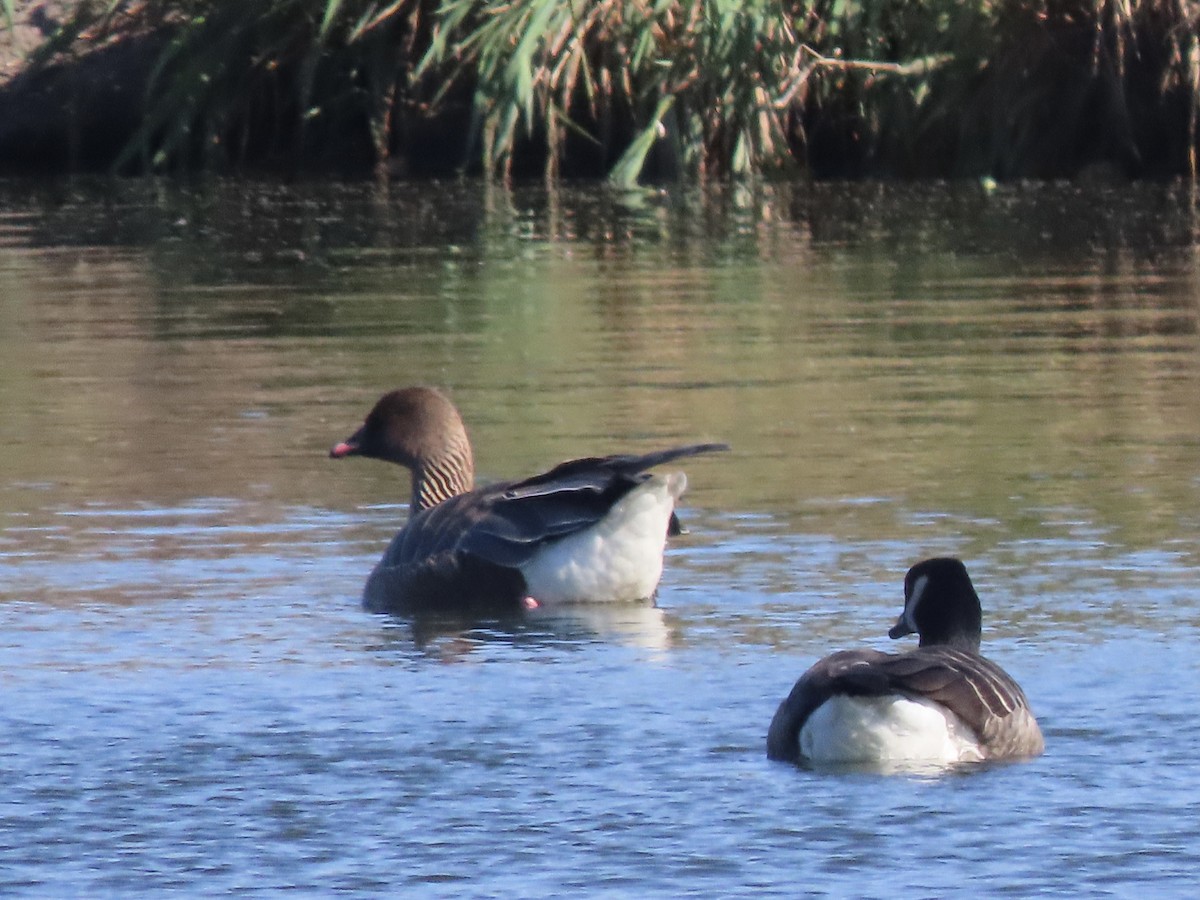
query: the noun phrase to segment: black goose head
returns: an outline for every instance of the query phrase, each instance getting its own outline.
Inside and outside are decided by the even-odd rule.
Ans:
[[[947,645],[977,653],[980,645],[982,612],[979,599],[964,565],[960,560],[952,558],[932,558],[914,565],[905,576],[905,607],[896,623],[889,632],[889,637],[894,639],[915,633],[919,635],[919,646]]]

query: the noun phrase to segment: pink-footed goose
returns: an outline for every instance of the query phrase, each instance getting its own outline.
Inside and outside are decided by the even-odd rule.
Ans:
[[[963,562],[950,558],[933,558],[916,564],[905,575],[905,608],[888,635],[893,639],[917,633],[920,646],[904,653],[890,654],[871,649],[839,651],[820,660],[804,674],[778,709],[768,731],[767,752],[771,759],[825,763],[950,763],[1038,756],[1044,750],[1043,736],[1023,691],[1011,675],[979,654],[982,616],[980,603]]]
[[[404,613],[440,610],[502,612],[558,603],[651,599],[661,578],[666,537],[679,531],[673,505],[687,485],[683,473],[654,476],[646,470],[676,459],[727,448],[725,444],[693,444],[638,456],[620,455],[572,460],[531,478],[475,488],[472,451],[462,419],[451,401],[437,389],[417,385],[384,394],[352,436],[330,449],[330,457],[364,456],[398,463],[411,471],[411,509],[409,521],[392,541],[369,577],[363,595],[364,606],[373,611]]]

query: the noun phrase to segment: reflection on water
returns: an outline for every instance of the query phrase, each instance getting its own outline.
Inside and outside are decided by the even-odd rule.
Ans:
[[[531,620],[556,632],[562,632],[576,639],[580,636],[591,636],[595,639],[611,641],[650,650],[669,650],[672,645],[670,625],[662,609],[648,604],[633,603],[629,604],[582,604],[559,610],[535,610],[529,615]]]
[[[1156,541],[1170,533],[1182,499],[1175,475],[1192,457],[1197,336],[1190,204],[1166,187],[1105,198],[1112,215],[1083,195],[1024,192],[833,190],[725,197],[705,206],[652,194],[636,209],[607,194],[488,196],[474,186],[427,192],[402,187],[383,199],[362,188],[314,188],[310,194],[222,185],[211,191],[133,191],[123,205],[76,195],[8,214],[8,229],[31,246],[1,251],[4,438],[35,435],[60,423],[72,436],[6,462],[12,485],[56,485],[81,503],[111,492],[127,498],[266,495],[283,503],[333,505],[346,474],[277,478],[357,414],[381,389],[417,380],[450,386],[473,431],[484,471],[496,478],[541,470],[555,460],[647,441],[733,437],[754,466],[724,464],[725,478],[692,480],[725,507],[801,515],[812,498],[897,498],[919,509],[964,510],[1014,523],[1038,507],[1069,508]],[[402,479],[382,471],[362,476],[372,500],[401,501]],[[179,452],[184,442],[212,456],[213,465],[195,466]],[[21,508],[41,505],[38,489],[27,486]]]
[[[489,649],[498,646],[522,646],[575,648],[581,645],[609,642],[651,650],[668,650],[671,645],[671,631],[664,610],[650,604],[582,604],[556,609],[540,608],[504,619],[482,619],[450,614],[426,614],[410,617],[379,616],[392,626],[387,639],[373,648],[380,651],[403,651],[410,646],[432,658],[444,662],[472,661],[479,652],[486,655]]]
[[[477,894],[793,895],[797,889],[866,896],[960,892],[968,873],[1012,894],[1140,889],[1183,893],[1197,866],[1192,647],[1199,637],[1200,287],[1193,197],[1169,184],[1092,195],[1057,186],[770,187],[688,192],[504,191],[484,187],[145,183],[0,184],[0,672],[4,688],[0,868],[2,890],[60,894],[235,890],[380,893],[398,886]],[[687,461],[686,535],[672,542],[657,605],[544,610],[507,622],[409,620],[365,614],[357,604],[364,577],[406,514],[407,477],[395,466],[332,467],[325,451],[384,389],[418,381],[446,386],[464,413],[484,479],[529,475],[567,457],[727,439],[731,455]],[[909,564],[947,552],[966,557],[985,607],[984,649],[1025,686],[1048,739],[1045,758],[951,775],[806,770],[767,763],[762,744],[773,709],[812,661],[839,646],[887,646]]]

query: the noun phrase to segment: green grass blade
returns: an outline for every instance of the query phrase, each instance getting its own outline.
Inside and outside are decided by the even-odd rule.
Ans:
[[[337,19],[338,14],[342,5],[342,0],[327,0],[322,21],[319,27],[318,34],[318,42],[323,43],[327,38],[332,27]]]
[[[646,127],[641,130],[611,170],[609,176],[609,181],[618,187],[627,188],[635,186],[644,166],[646,157],[658,139],[661,122],[676,100],[672,94],[659,99],[654,115]]]

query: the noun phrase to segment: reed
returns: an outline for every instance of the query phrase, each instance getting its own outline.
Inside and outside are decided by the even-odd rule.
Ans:
[[[760,172],[792,168],[796,162],[787,135],[788,103],[780,98],[810,67],[778,2],[718,0],[688,3],[649,2],[645,0],[516,0],[502,5],[461,1],[444,3],[431,46],[419,71],[441,70],[474,83],[474,115],[484,164],[492,171],[508,175],[521,131],[545,139],[546,175],[556,175],[568,133],[595,144],[617,182],[634,181],[653,146],[664,141],[677,167],[694,175]]]
[[[546,177],[602,173],[622,185],[649,176],[698,179],[784,174],[1061,176],[1104,162],[1134,174],[1196,173],[1200,101],[1200,0],[920,0],[895,4],[861,0],[572,0],[266,0],[236,4],[218,0],[84,0],[73,20],[43,49],[43,60],[59,59],[101,37],[150,30],[166,37],[146,84],[144,117],[116,163],[118,168],[225,167],[248,161],[335,164],[387,171],[393,155],[441,154],[450,168],[479,169],[504,179],[540,168]],[[435,130],[454,136],[459,148],[447,155],[445,141],[429,151],[421,136]],[[13,0],[0,0],[4,15],[13,15]]]
[[[38,61],[47,66],[84,47],[149,31],[164,39],[144,85],[144,109],[140,124],[114,163],[114,168],[141,170],[219,168],[249,160],[295,163],[314,157],[333,165],[323,154],[358,154],[344,164],[353,169],[367,158],[386,163],[398,87],[417,52],[415,46],[424,4],[418,0],[268,0],[234,4],[219,0],[146,0],[136,2],[80,2],[71,18],[42,49]]]

